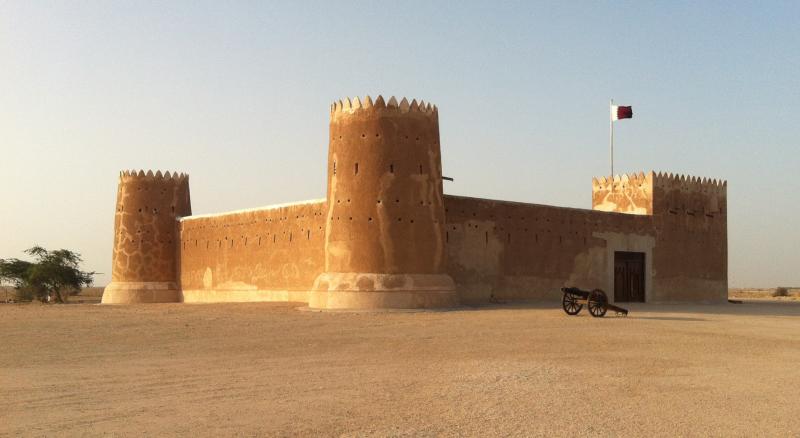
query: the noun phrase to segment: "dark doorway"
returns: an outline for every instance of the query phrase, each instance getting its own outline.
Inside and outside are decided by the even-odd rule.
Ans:
[[[614,298],[616,302],[645,302],[645,281],[644,277],[645,263],[645,254],[638,252],[615,252],[614,283]]]

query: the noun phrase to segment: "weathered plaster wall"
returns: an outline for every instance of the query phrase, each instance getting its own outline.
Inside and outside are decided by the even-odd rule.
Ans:
[[[463,302],[484,302],[492,298],[503,300],[522,299],[560,299],[559,288],[568,285],[591,289],[599,287],[609,292],[613,290],[613,251],[643,251],[650,260],[655,240],[651,217],[612,213],[445,195],[444,199],[446,214],[446,240],[448,271],[456,282],[459,294]]]
[[[616,176],[612,178],[593,178],[593,208],[599,210],[652,215],[653,227],[656,238],[652,264],[654,285],[647,299],[652,302],[680,302],[691,301],[724,302],[727,298],[727,182],[689,176],[650,172],[646,174]]]
[[[103,303],[161,302],[178,300],[177,279],[177,235],[176,218],[191,214],[188,176],[161,172],[123,171],[119,178],[115,218],[112,263],[112,281],[104,291]]]
[[[654,183],[654,215],[623,213],[576,209],[445,195],[441,198],[445,217],[440,239],[443,250],[444,272],[454,279],[460,302],[475,303],[491,300],[559,299],[558,289],[565,285],[606,290],[613,301],[614,251],[632,251],[645,253],[645,296],[647,302],[719,302],[727,299],[727,252],[724,185],[694,186],[663,179]],[[418,210],[402,208],[403,203],[395,203],[397,210],[381,211],[369,206],[364,213],[352,207],[359,194],[358,190],[343,191],[339,209],[321,201],[218,215],[183,218],[180,224],[181,284],[185,301],[308,301],[325,273],[325,234],[344,221],[347,238],[340,241],[339,251],[353,251],[346,243],[364,238],[381,243],[380,221],[399,217],[414,218]],[[395,291],[376,302],[387,307],[407,306],[413,295],[402,291],[407,285],[404,273],[396,271],[381,277],[355,272],[341,272],[339,290]],[[389,243],[414,248],[413,234],[402,234]],[[424,290],[426,277],[422,274],[413,280]],[[374,294],[362,306],[375,306]],[[348,262],[359,255],[345,255]],[[398,284],[384,284],[380,281],[394,281]],[[434,282],[431,289],[442,286]]]
[[[653,215],[653,184],[654,172],[649,172],[646,174],[642,173],[629,175],[625,174],[607,178],[603,177],[592,179],[592,210],[647,215]]]
[[[727,270],[727,182],[675,175],[655,174],[653,191],[654,221],[658,236],[654,264],[657,274],[653,302],[670,301],[689,301],[726,302],[728,293]]]
[[[180,222],[180,280],[184,302],[279,301],[307,301],[316,276],[324,270],[324,235],[326,204],[323,199],[308,202],[213,215],[183,218]]]
[[[434,108],[422,109],[414,102],[414,109],[404,100],[403,110],[394,99],[386,106],[381,99],[368,108],[335,110],[331,115],[328,178],[328,232],[326,256],[326,272],[416,273],[435,274],[444,272],[443,253],[441,238],[444,214],[442,200],[441,160],[437,114]]]
[[[325,268],[317,280],[310,301],[310,306],[317,308],[397,308],[443,307],[457,305],[457,299],[452,279],[446,274],[443,235],[444,213],[442,198],[441,157],[439,140],[438,111],[435,106],[405,99],[398,101],[393,97],[386,103],[380,95],[374,102],[368,96],[363,102],[358,98],[336,102],[331,110],[328,164],[328,183],[325,249]]]

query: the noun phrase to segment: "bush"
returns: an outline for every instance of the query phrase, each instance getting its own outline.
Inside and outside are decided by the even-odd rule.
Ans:
[[[79,270],[79,265],[82,261],[79,254],[65,249],[49,251],[39,246],[35,246],[24,251],[36,260],[32,262],[14,258],[10,259],[0,259],[0,282],[8,282],[21,292],[19,300],[25,300],[33,296],[44,302],[50,302],[54,300],[60,303],[66,302],[68,296],[77,293],[83,287],[91,286],[95,272],[84,272]]]
[[[788,288],[784,287],[777,287],[772,294],[773,297],[787,297],[788,295]]]

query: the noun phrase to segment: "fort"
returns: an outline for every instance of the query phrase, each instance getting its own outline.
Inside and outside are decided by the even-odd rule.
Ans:
[[[652,172],[592,179],[592,210],[444,195],[437,107],[421,101],[391,98],[388,102],[381,98],[345,99],[330,106],[327,193],[323,199],[208,215],[192,215],[188,175],[166,172],[122,171],[119,178],[114,233],[112,280],[103,293],[102,303],[289,301],[304,302],[314,309],[440,308],[496,300],[559,299],[558,288],[567,285],[608,291],[611,302],[724,302],[727,298],[727,238],[726,181]]]

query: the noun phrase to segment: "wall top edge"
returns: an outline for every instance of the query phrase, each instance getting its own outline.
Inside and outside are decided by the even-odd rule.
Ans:
[[[199,219],[204,219],[220,217],[244,213],[253,213],[280,209],[290,207],[308,205],[321,204],[327,201],[323,198],[321,199],[316,199],[301,201],[258,207],[224,212],[189,216],[179,218],[180,223]]]

